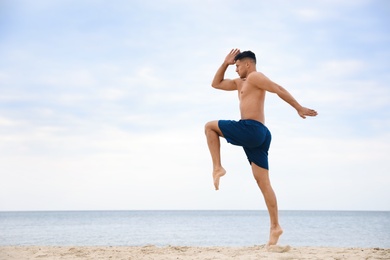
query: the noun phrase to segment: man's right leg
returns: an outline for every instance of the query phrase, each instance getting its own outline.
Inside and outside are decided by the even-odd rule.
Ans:
[[[205,126],[205,132],[207,140],[208,147],[212,158],[213,168],[213,177],[215,189],[218,190],[219,188],[219,180],[226,172],[224,168],[223,168],[221,164],[220,147],[220,141],[219,136],[223,137],[223,135],[218,125],[218,121],[210,121],[212,122],[208,122]]]

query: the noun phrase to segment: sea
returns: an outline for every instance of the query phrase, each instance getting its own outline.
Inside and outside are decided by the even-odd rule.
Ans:
[[[14,245],[59,246],[144,246],[148,245],[163,246],[227,246],[236,247],[262,245],[267,242],[269,233],[269,217],[266,210],[149,210],[142,211],[56,211],[0,212],[0,246]],[[390,248],[390,211],[295,211],[281,210],[279,214],[280,222],[284,232],[279,242],[293,246],[359,247],[366,248]]]

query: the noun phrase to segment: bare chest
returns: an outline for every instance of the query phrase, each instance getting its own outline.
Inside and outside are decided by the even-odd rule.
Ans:
[[[255,91],[260,89],[257,89],[253,86],[250,84],[248,84],[244,79],[238,86],[238,95],[240,100],[245,99],[246,97],[255,95],[257,91]]]

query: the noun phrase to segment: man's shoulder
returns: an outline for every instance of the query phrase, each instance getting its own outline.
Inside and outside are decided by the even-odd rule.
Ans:
[[[234,83],[238,86],[242,84],[245,80],[241,78],[236,78],[232,80],[234,81]]]
[[[251,73],[250,73],[247,78],[247,81],[251,83],[252,84],[260,84],[266,80],[268,79],[264,74],[260,72],[255,71]]]
[[[256,71],[252,72],[248,75],[247,79],[252,78],[266,78],[266,76],[261,72]]]

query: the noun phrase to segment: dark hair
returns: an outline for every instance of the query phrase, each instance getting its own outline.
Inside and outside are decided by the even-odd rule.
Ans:
[[[255,65],[256,63],[256,58],[255,54],[251,51],[245,51],[243,52],[242,52],[236,55],[234,61],[241,60],[247,58],[248,58],[254,61]]]

